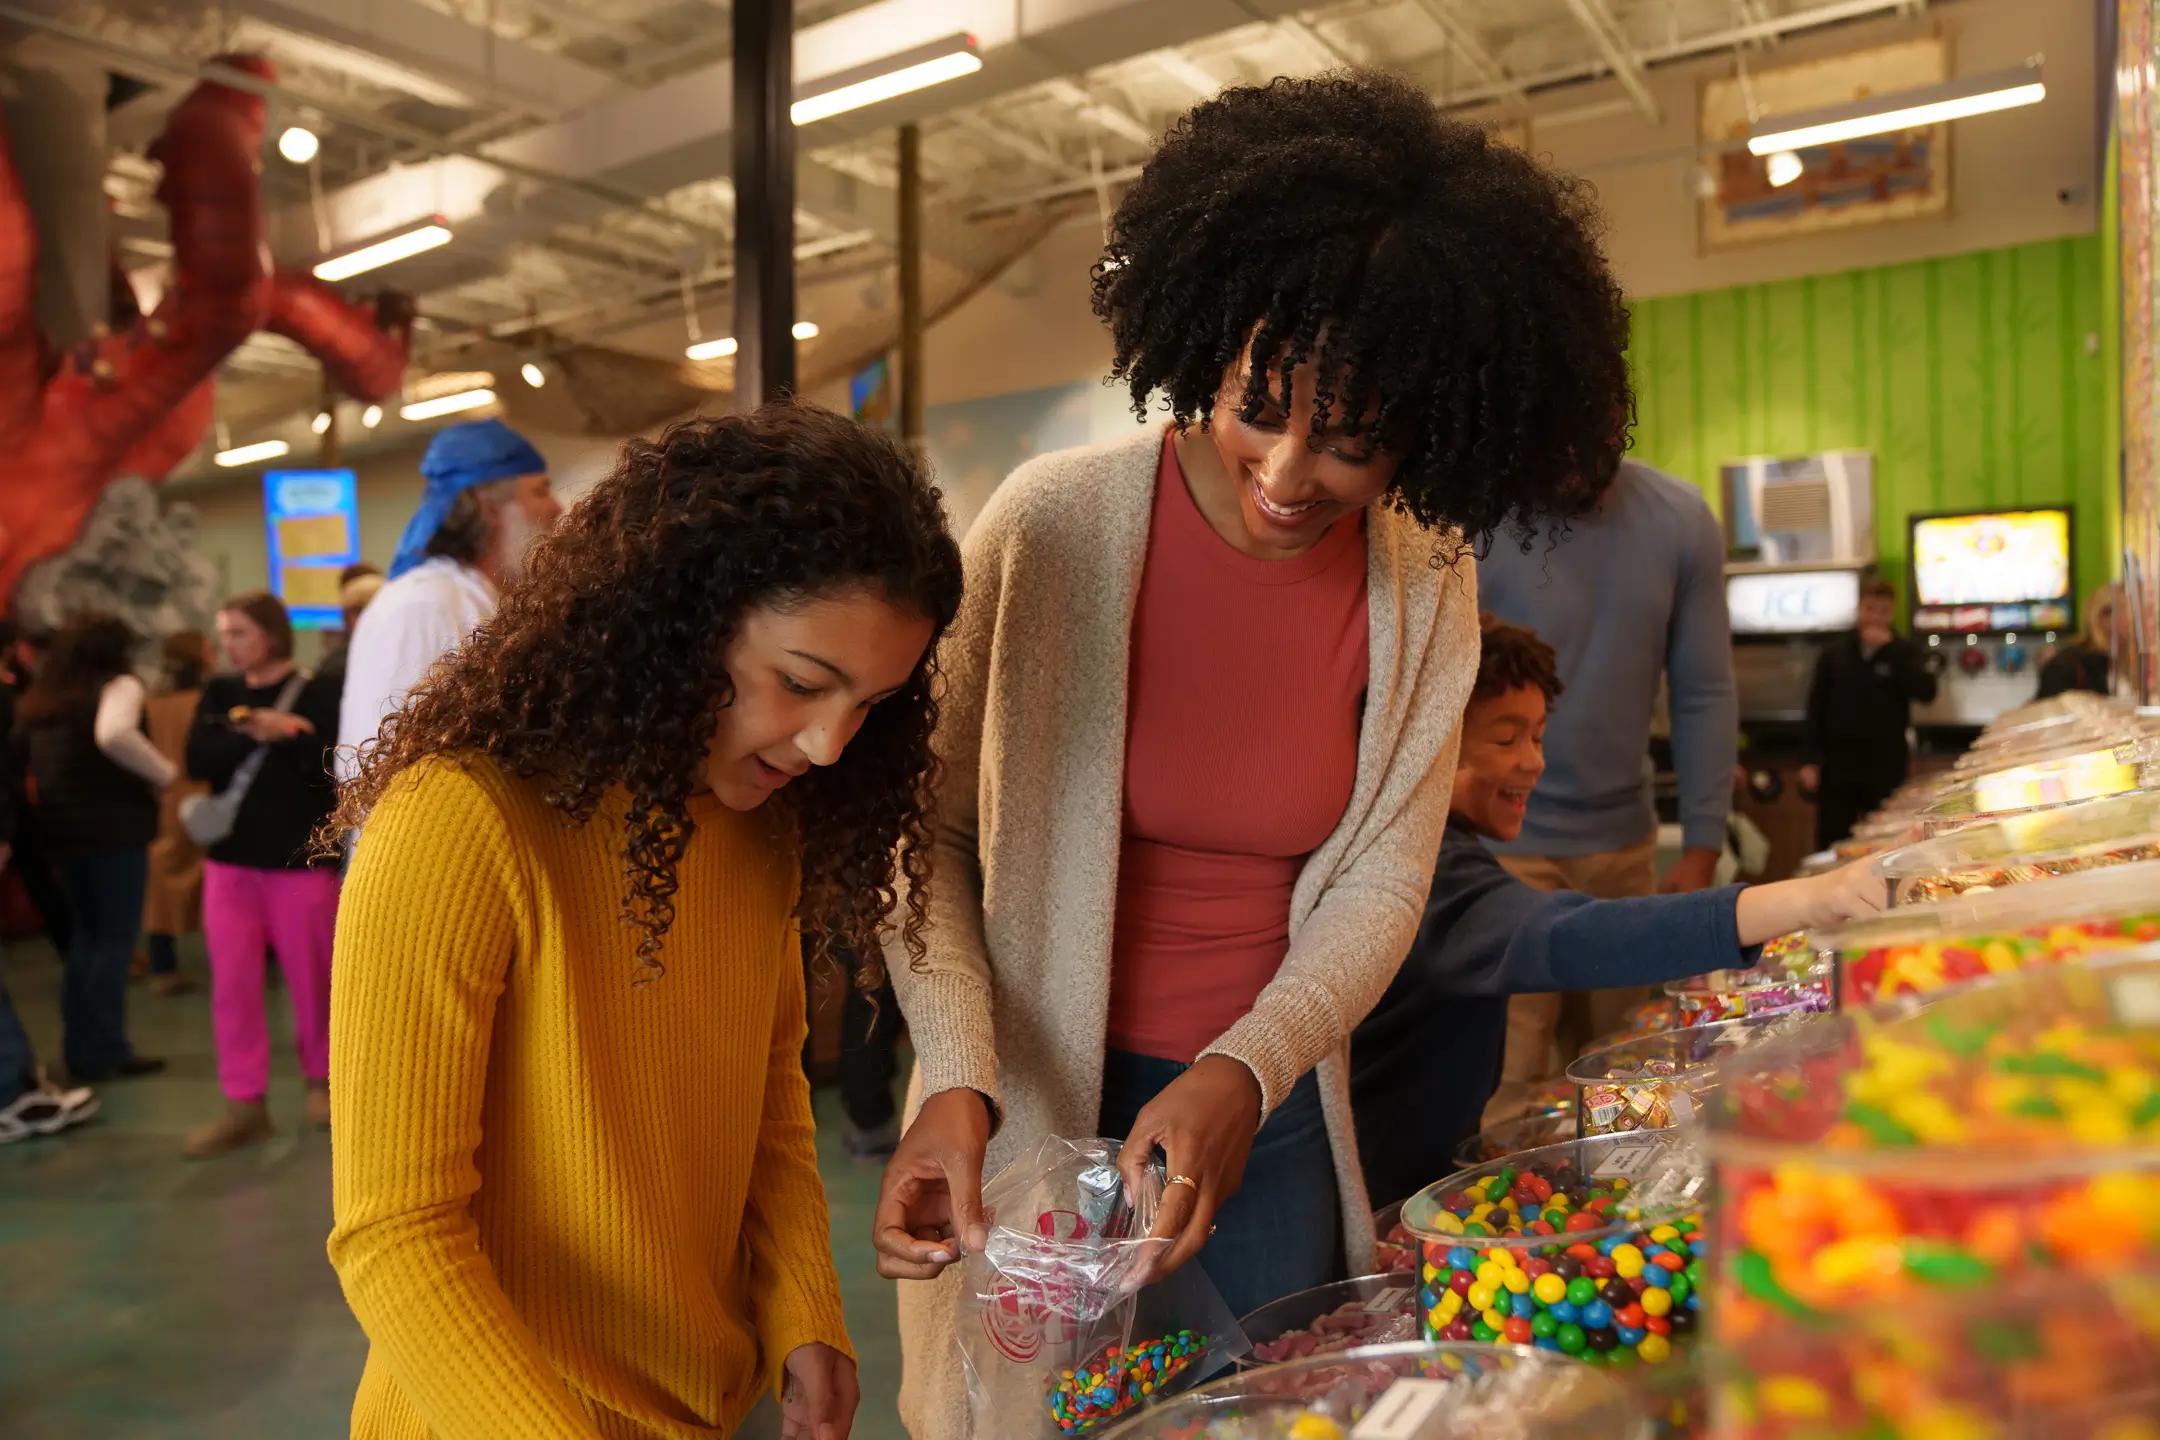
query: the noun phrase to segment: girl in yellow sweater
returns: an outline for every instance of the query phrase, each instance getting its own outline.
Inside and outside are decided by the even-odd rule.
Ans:
[[[857,1402],[800,1062],[806,1014],[796,917],[813,917],[838,950],[874,957],[889,916],[919,955],[935,641],[958,607],[962,570],[935,491],[901,448],[826,411],[774,405],[749,416],[692,421],[626,446],[617,468],[543,541],[495,618],[435,669],[363,754],[332,828],[362,828],[339,912],[332,1008],[333,1265],[372,1345],[351,1422],[355,1437],[726,1437],[769,1384],[780,1391],[787,1437],[844,1440]],[[903,874],[912,897],[893,915]]]

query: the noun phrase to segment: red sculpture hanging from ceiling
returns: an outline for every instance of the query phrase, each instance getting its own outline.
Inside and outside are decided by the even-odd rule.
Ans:
[[[259,95],[206,80],[176,107],[148,154],[164,168],[156,196],[170,218],[172,281],[153,315],[138,314],[132,287],[116,264],[113,323],[82,345],[55,355],[34,317],[35,229],[7,136],[0,131],[0,457],[0,606],[32,563],[69,547],[105,487],[124,474],[159,482],[201,443],[211,424],[214,375],[221,362],[254,331],[267,329],[296,341],[319,359],[332,383],[361,400],[382,401],[398,389],[409,349],[411,307],[401,296],[356,305],[304,272],[275,270],[267,262],[259,178],[265,104]],[[276,70],[265,58],[232,55],[220,63],[270,81]]]

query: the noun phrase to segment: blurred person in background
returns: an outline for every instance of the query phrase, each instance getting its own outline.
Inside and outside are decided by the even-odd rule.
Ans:
[[[419,466],[426,483],[421,503],[404,532],[384,585],[363,604],[347,646],[335,763],[341,781],[356,773],[358,748],[374,739],[385,716],[394,712],[434,664],[494,614],[500,593],[523,575],[527,550],[561,515],[542,456],[524,437],[499,420],[488,419],[447,426],[430,444]]]
[[[149,848],[158,830],[159,798],[181,775],[143,731],[147,691],[132,669],[140,639],[124,621],[99,614],[64,625],[17,709],[15,728],[36,793],[37,824],[55,865],[72,924],[62,987],[63,1055],[72,1085],[159,1072],[166,1062],[137,1054],[128,1038],[126,1016],[127,975],[144,914]]]
[[[3,837],[11,844],[11,866],[56,952],[64,956],[69,949],[70,933],[65,900],[38,830],[36,813],[26,801],[15,808],[11,835]],[[13,736],[16,706],[50,647],[50,634],[21,627],[14,620],[0,619],[0,737]],[[19,787],[23,777],[22,765],[16,764],[16,781]]]
[[[176,937],[201,930],[202,851],[179,821],[180,804],[187,796],[204,792],[201,782],[185,779],[166,789],[161,801],[159,828],[149,852],[149,876],[144,921],[151,989],[162,995],[185,994],[195,988],[178,968]],[[161,643],[163,686],[146,704],[146,732],[160,753],[185,772],[186,750],[209,660],[209,643],[200,632],[189,631],[167,636]]]
[[[339,883],[336,868],[311,860],[312,837],[336,803],[328,751],[341,699],[335,685],[301,674],[292,663],[293,632],[285,605],[266,591],[232,596],[216,616],[217,638],[229,670],[207,681],[186,748],[188,772],[215,790],[242,789],[229,834],[208,847],[203,880],[204,930],[210,961],[220,1084],[228,1101],[224,1113],[189,1135],[185,1151],[201,1159],[257,1142],[275,1132],[265,1101],[271,1060],[264,1012],[266,952],[273,949],[293,1005],[295,1043],[307,1088],[306,1119],[319,1130],[329,1124],[329,991]]]
[[[58,1133],[95,1116],[100,1099],[87,1086],[62,1089],[48,1085],[40,1071],[31,1043],[5,985],[4,962],[0,962],[0,1145]],[[0,747],[0,836],[12,830],[21,802],[20,777],[13,762],[13,747]],[[0,872],[8,864],[8,846],[0,840]]]
[[[1816,847],[1827,850],[1849,835],[1858,821],[1873,812],[1904,782],[1910,766],[1911,707],[1934,700],[1939,686],[1922,647],[1894,631],[1896,592],[1887,581],[1872,577],[1862,585],[1855,630],[1826,642],[1818,657],[1805,710],[1802,787],[1817,793]]]
[[[2104,695],[2111,693],[2115,656],[2127,652],[2127,626],[2118,633],[2115,622],[2123,588],[2118,581],[2094,589],[2085,602],[2083,632],[2053,653],[2041,668],[2036,698],[2045,699],[2071,691],[2086,691]]]
[[[1541,891],[1575,890],[1601,900],[1697,891],[1712,885],[1724,846],[1738,741],[1738,705],[1724,586],[1725,541],[1716,518],[1694,486],[1639,462],[1623,460],[1596,510],[1528,544],[1497,544],[1479,562],[1480,600],[1495,618],[1536,632],[1557,654],[1559,678],[1576,702],[1555,712],[1545,745],[1548,770],[1530,799],[1519,837],[1493,846],[1512,875]],[[1629,987],[1586,992],[1513,995],[1502,1084],[1490,1103],[1488,1124],[1513,1116],[1589,1042],[1618,1028],[1646,990]],[[1683,852],[1661,880],[1656,871],[1658,822],[1648,752],[1662,684],[1667,693]]]

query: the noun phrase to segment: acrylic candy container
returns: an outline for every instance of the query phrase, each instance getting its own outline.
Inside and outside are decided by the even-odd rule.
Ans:
[[[1674,1007],[1675,1023],[1680,1029],[1715,1024],[1723,1021],[1830,1010],[1835,1006],[1835,970],[1832,964],[1821,958],[1806,932],[1794,932],[1765,943],[1757,966],[1743,970],[1719,970],[1664,986]]]
[[[1668,1128],[1691,1119],[1700,1097],[1716,1084],[1717,1067],[1732,1055],[1806,1018],[1805,1014],[1764,1016],[1677,1029],[1635,1039],[1583,1056],[1567,1069],[1566,1078],[1575,1088],[1578,1132],[1583,1137]]]
[[[2120,865],[2160,859],[2160,792],[2133,792],[2004,815],[1882,853],[1870,861],[1892,907],[1929,903],[1979,891],[1988,891]]]
[[[1896,1436],[1984,1440],[2046,1433],[2130,1440],[2124,1414],[2096,1412],[2092,1430],[2052,1429],[2035,1419],[2092,1393],[2131,1394],[2160,1378],[2160,1287],[2160,962],[2041,970],[1877,1010],[1827,1017],[1729,1066],[1705,1124],[1717,1179],[1711,1300],[1721,1373],[1714,1387],[1715,1433],[1753,1440],[1883,1440]]]
[[[1412,1343],[1362,1348],[1239,1374],[1152,1408],[1108,1433],[1105,1440],[1349,1440],[1359,1425],[1381,1411],[1401,1426],[1385,1433],[1417,1435],[1422,1440],[1577,1440],[1647,1440],[1647,1428],[1633,1397],[1609,1375],[1559,1355],[1522,1347]]]
[[[1614,1366],[1663,1363],[1697,1331],[1704,1266],[1701,1213],[1708,1187],[1702,1156],[1682,1132],[1664,1131],[1577,1140],[1524,1153],[1448,1177],[1405,1201],[1403,1220],[1421,1242],[1419,1307],[1424,1336],[1435,1341],[1504,1341]]]
[[[1879,1000],[1940,991],[1971,982],[2062,963],[2111,958],[2160,942],[2160,861],[2122,864],[2001,890],[1971,892],[1940,901],[1903,907],[1855,924],[1815,933],[1816,944],[1835,955],[1841,1006],[1865,1006]]]

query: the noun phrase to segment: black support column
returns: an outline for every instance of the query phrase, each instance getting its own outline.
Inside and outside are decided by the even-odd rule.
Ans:
[[[920,451],[924,437],[924,393],[922,274],[922,207],[919,130],[913,123],[898,127],[898,203],[899,405],[900,431],[903,439]]]
[[[734,311],[736,406],[744,411],[796,390],[794,265],[795,142],[789,112],[792,93],[792,0],[735,0],[732,7],[733,177],[735,190]]]

